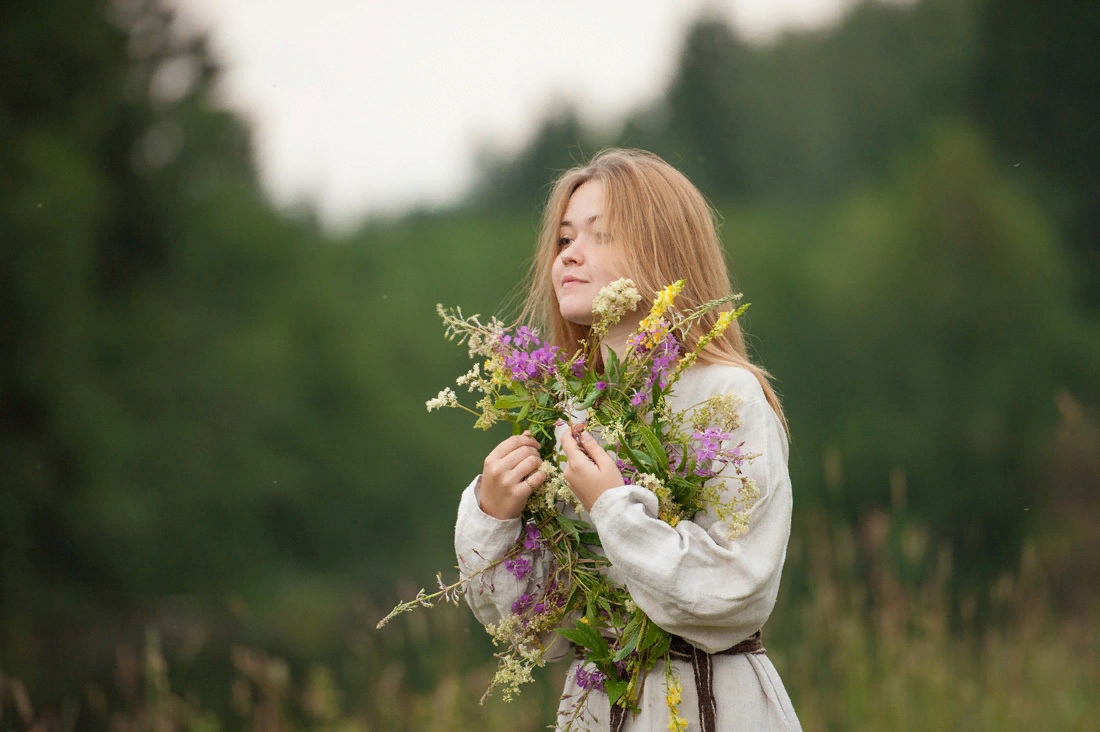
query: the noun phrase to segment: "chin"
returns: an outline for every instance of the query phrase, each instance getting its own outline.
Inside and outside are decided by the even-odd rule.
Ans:
[[[592,326],[592,315],[590,311],[578,311],[573,309],[561,308],[560,313],[563,319],[573,324],[588,327]]]

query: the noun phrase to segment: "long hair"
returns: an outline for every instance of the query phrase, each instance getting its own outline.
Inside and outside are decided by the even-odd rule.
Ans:
[[[560,225],[573,192],[588,180],[602,181],[605,192],[605,213],[613,245],[621,248],[623,275],[634,281],[643,297],[650,298],[638,306],[647,308],[658,290],[682,278],[686,283],[676,303],[686,309],[732,294],[730,280],[715,221],[715,213],[695,186],[679,171],[649,151],[613,149],[602,150],[586,165],[567,170],[555,181],[545,209],[530,274],[530,283],[521,318],[541,324],[548,332],[551,342],[570,352],[577,349],[590,328],[569,322],[561,316],[551,276],[552,265],[559,252]],[[770,405],[786,428],[786,418],[766,370],[750,362],[740,324],[735,320],[722,336],[710,342],[699,355],[699,363],[723,363],[745,368],[756,376]],[[719,314],[713,310],[695,322],[683,340],[690,351],[714,325]]]

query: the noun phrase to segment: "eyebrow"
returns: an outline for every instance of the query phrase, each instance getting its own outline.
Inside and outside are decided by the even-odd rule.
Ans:
[[[602,217],[598,214],[592,216],[587,219],[585,223],[591,223]],[[567,220],[563,220],[560,225],[560,227],[573,226],[572,222]]]

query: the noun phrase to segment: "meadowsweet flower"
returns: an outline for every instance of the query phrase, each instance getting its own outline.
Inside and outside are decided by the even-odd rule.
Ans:
[[[713,426],[730,433],[742,426],[739,408],[743,403],[741,396],[734,392],[726,392],[710,398],[702,403],[692,414],[692,426],[697,430],[703,430]]]
[[[605,334],[607,329],[620,321],[627,311],[633,311],[642,298],[633,281],[623,277],[603,287],[593,301],[592,306],[593,314],[599,317],[598,328]]]
[[[435,409],[446,407],[454,407],[458,405],[457,396],[454,391],[449,388],[445,388],[438,393],[437,397],[426,402],[427,411],[431,412]]]

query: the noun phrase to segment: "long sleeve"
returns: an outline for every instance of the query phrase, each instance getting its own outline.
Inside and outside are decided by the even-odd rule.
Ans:
[[[747,532],[732,540],[710,510],[673,527],[657,518],[657,497],[643,488],[628,485],[608,490],[593,504],[591,516],[607,555],[639,607],[660,626],[711,653],[728,648],[758,630],[768,618],[775,603],[790,530],[792,499],[787,463],[788,448],[785,432],[752,374],[733,366],[707,366],[678,393],[677,411],[721,392],[735,391],[745,400],[740,409],[742,425],[733,435],[734,444],[744,441],[743,452],[759,455],[742,467],[745,476],[755,481],[761,494],[751,513]],[[726,485],[734,491],[740,482],[732,479]]]
[[[499,560],[515,547],[522,530],[521,519],[500,520],[481,511],[478,494],[480,479],[479,475],[464,491],[461,497],[455,531],[455,546],[461,578],[466,578],[484,570],[492,563]],[[485,571],[473,580],[466,594],[466,600],[478,620],[485,625],[498,623],[504,616],[511,614],[513,605],[523,594],[533,592],[546,576],[546,562],[530,552],[524,552],[521,556],[532,563],[532,573],[520,581],[501,565]]]

